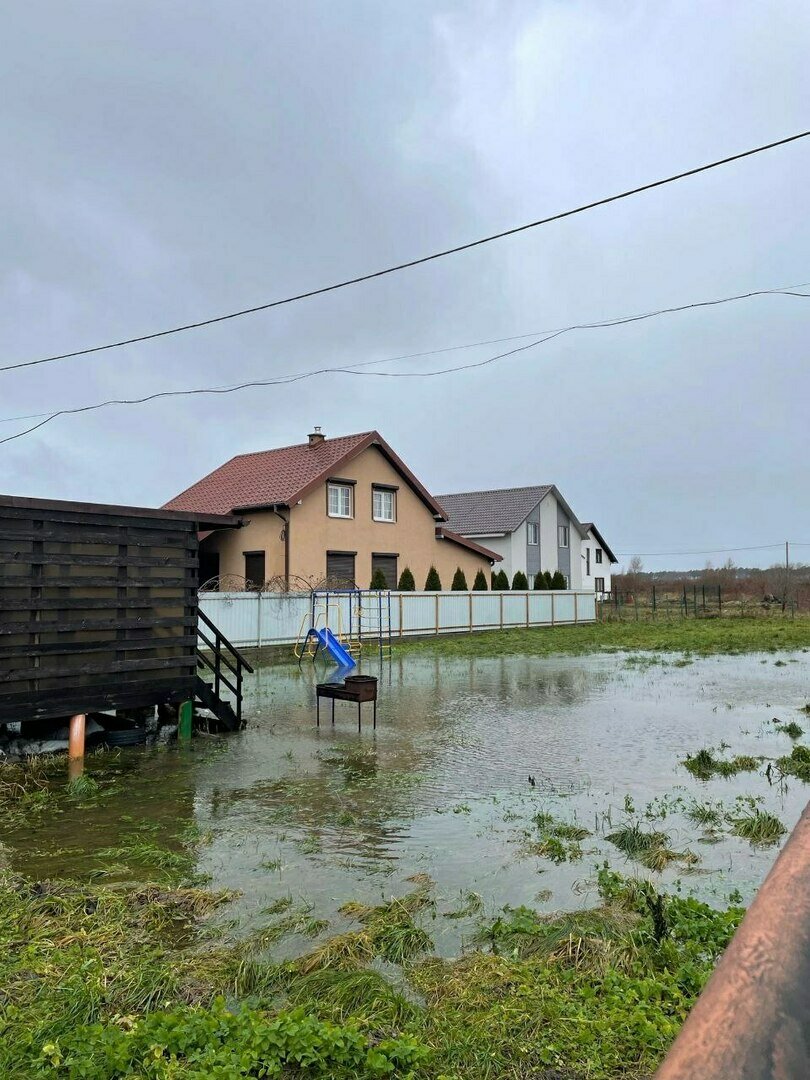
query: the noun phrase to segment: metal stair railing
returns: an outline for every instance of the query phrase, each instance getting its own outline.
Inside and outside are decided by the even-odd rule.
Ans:
[[[213,689],[216,699],[221,700],[221,689],[223,685],[235,696],[237,720],[241,727],[242,709],[242,690],[243,670],[253,674],[254,669],[238,649],[222,633],[216,625],[203,611],[198,609],[198,617],[197,638],[212,652],[213,660],[197,645],[197,666],[202,669],[207,668],[214,674],[214,684]],[[210,637],[200,627],[201,622],[211,633]],[[234,682],[222,669],[227,668],[234,678]]]

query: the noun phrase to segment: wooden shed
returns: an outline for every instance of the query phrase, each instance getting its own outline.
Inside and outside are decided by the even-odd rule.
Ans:
[[[84,713],[144,707],[212,697],[210,685],[199,678],[197,668],[204,665],[198,652],[198,532],[240,526],[238,517],[204,515],[147,508],[80,503],[0,496],[0,723],[33,721]],[[221,636],[208,623],[203,632],[222,652]],[[238,691],[241,699],[241,668],[236,660],[228,666],[238,668]],[[210,656],[203,661],[213,670]]]

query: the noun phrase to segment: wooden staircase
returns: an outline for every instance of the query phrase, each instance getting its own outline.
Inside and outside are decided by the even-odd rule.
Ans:
[[[214,715],[217,729],[223,731],[236,731],[244,726],[242,718],[242,688],[243,670],[253,674],[253,668],[241,653],[229,641],[203,611],[198,609],[198,626],[197,667],[204,675],[197,674],[195,682],[195,696],[200,705]]]

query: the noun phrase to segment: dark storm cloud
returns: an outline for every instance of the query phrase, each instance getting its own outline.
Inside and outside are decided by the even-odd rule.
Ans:
[[[1,162],[3,363],[59,352],[273,299],[469,239],[805,128],[810,84],[803,54],[810,18],[803,3],[737,4],[731,21],[726,4],[150,3],[13,4],[5,13],[0,70],[5,152]],[[0,447],[0,490],[32,495],[159,503],[234,453],[297,441],[317,422],[331,435],[377,426],[434,490],[556,481],[581,517],[596,520],[615,549],[666,550],[809,538],[807,424],[806,301],[776,298],[566,338],[482,371],[428,381],[332,377],[216,399],[182,399],[58,420],[30,437]],[[0,377],[0,417],[167,389],[263,377],[595,319],[810,278],[804,198],[810,148],[799,145],[499,244],[313,301],[161,341]],[[446,362],[442,357],[395,365],[410,371]]]

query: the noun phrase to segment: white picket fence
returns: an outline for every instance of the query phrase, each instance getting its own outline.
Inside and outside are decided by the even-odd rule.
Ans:
[[[494,592],[390,592],[390,623],[392,638],[522,627],[535,627],[596,621],[596,595],[589,591],[560,591]],[[303,636],[311,623],[311,597],[307,594],[240,592],[211,592],[200,594],[200,607],[234,645],[243,648],[293,644]],[[340,637],[357,636],[358,605],[361,609],[361,626],[363,637],[375,638],[379,621],[379,603],[383,605],[383,625],[387,626],[388,594],[365,591],[357,595],[329,593],[327,612],[321,596],[319,625],[328,625]]]

